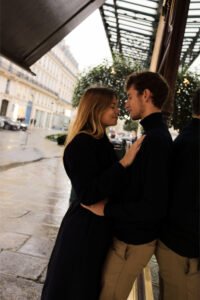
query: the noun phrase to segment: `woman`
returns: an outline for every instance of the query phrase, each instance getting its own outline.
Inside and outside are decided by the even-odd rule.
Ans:
[[[122,192],[126,177],[126,167],[131,164],[140,146],[142,139],[137,141],[118,163],[114,150],[105,133],[106,127],[116,125],[118,116],[118,104],[116,95],[114,91],[108,88],[97,87],[88,89],[83,96],[80,102],[76,119],[68,136],[67,144],[64,154],[64,167],[71,181],[77,197],[71,204],[62,222],[54,248],[49,262],[46,280],[43,290],[42,296],[42,300],[97,300],[100,288],[101,270],[108,248],[110,244],[112,235],[109,221],[102,217],[98,217],[82,207],[80,204],[91,205],[101,200],[108,199],[112,201],[118,193]]]

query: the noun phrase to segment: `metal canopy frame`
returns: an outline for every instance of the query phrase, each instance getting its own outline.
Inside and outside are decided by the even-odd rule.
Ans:
[[[186,65],[190,66],[200,53],[200,1],[198,0],[190,0],[190,3],[188,16],[186,26],[183,43],[182,48],[181,56],[180,58],[180,62],[182,66]]]
[[[162,11],[162,5],[167,1],[159,0],[106,0],[100,10],[100,11],[107,36],[112,54],[119,53],[132,58],[141,62],[144,67],[148,68],[150,64],[156,32],[158,27],[159,18]],[[181,65],[189,67],[195,59],[200,53],[200,0],[190,0],[190,5],[181,53],[180,62]]]

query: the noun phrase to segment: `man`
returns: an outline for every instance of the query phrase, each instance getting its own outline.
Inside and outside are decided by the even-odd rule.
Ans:
[[[133,120],[143,119],[141,121],[146,136],[139,151],[135,160],[128,170],[129,174],[129,181],[123,195],[119,195],[119,199],[114,199],[106,204],[103,202],[98,203],[87,208],[99,215],[104,215],[112,220],[115,238],[106,260],[103,276],[103,285],[100,297],[101,300],[126,300],[132,287],[133,283],[139,274],[148,262],[155,250],[156,241],[159,236],[159,230],[166,213],[168,197],[168,178],[172,140],[167,128],[162,119],[161,108],[168,95],[168,86],[164,79],[157,73],[151,72],[141,72],[143,73],[131,74],[128,78],[126,84],[126,89],[128,97],[126,108]]]
[[[162,299],[167,300],[200,300],[200,186],[199,188],[200,180],[200,89],[198,89],[193,98],[193,118],[174,141],[173,150],[172,194],[167,225],[164,228],[157,251],[157,258],[160,269],[162,292]]]

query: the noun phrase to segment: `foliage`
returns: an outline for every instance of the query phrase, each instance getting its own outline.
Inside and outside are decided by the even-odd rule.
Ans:
[[[187,123],[191,118],[192,112],[192,107],[191,102],[194,91],[199,87],[200,83],[198,76],[194,73],[187,71],[183,71],[178,74],[177,78],[174,103],[174,110],[172,115],[171,124],[175,129],[181,130]]]
[[[57,138],[57,144],[60,145],[64,145],[67,138],[67,134],[64,134],[60,136]]]
[[[117,93],[119,98],[120,118],[125,119],[124,130],[135,130],[131,127],[137,126],[132,124],[127,112],[124,107],[124,103],[126,98],[126,94],[124,90],[125,79],[130,73],[139,71],[144,70],[144,66],[137,62],[132,59],[123,57],[116,53],[113,58],[113,63],[109,65],[108,61],[105,61],[101,64],[81,74],[74,91],[72,102],[74,107],[78,106],[81,97],[87,88],[91,86],[107,86],[115,89]],[[178,73],[176,85],[174,108],[174,111],[171,117],[170,125],[177,129],[181,130],[186,124],[191,117],[191,100],[193,93],[196,89],[199,84],[200,84],[199,79],[196,74],[183,70]]]
[[[82,73],[78,81],[74,91],[72,102],[74,107],[78,106],[81,97],[85,91],[88,87],[97,85],[98,86],[105,86],[113,88],[116,91],[119,98],[120,118],[122,119],[126,116],[128,116],[126,111],[124,107],[124,102],[126,98],[126,94],[124,91],[124,86],[126,77],[131,73],[141,70],[142,66],[138,62],[128,58],[123,57],[117,54],[113,58],[113,62],[111,65],[106,61],[99,65],[91,69],[87,73]]]
[[[55,141],[56,142],[58,137],[62,135],[61,133],[59,133],[55,134],[47,135],[46,138],[52,141]]]
[[[67,133],[56,133],[58,134],[54,134],[46,136],[46,138],[54,142],[57,142],[58,145],[64,145],[67,135]]]
[[[130,119],[126,119],[124,123],[123,129],[126,131],[137,131],[139,125],[138,121],[135,121]]]

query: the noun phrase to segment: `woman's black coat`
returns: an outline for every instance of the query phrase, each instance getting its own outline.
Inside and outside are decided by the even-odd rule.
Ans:
[[[100,282],[102,266],[109,246],[111,241],[111,228],[106,218],[97,216],[88,211],[80,206],[80,202],[88,205],[95,203],[106,198],[112,199],[121,191],[125,178],[125,170],[118,162],[113,148],[106,135],[100,139],[96,139],[89,135],[84,133],[79,133],[66,148],[64,154],[64,166],[75,190],[77,198],[70,206],[62,222],[48,267],[47,275],[42,294],[42,300],[97,300],[100,288]]]

